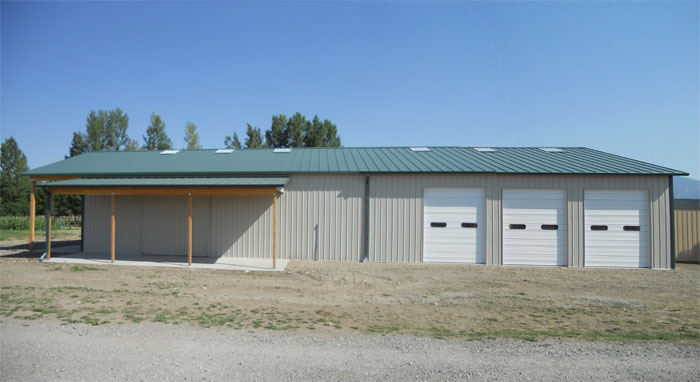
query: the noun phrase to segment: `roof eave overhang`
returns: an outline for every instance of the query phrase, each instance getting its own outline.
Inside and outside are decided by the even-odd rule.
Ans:
[[[191,186],[187,187],[175,186],[146,186],[142,187],[134,186],[111,186],[107,187],[93,186],[72,187],[54,186],[47,184],[41,186],[48,190],[52,195],[130,195],[134,196],[141,195],[175,196],[179,195],[184,196],[190,195],[205,196],[244,196],[267,195],[273,195],[282,191],[284,187],[274,186],[257,187],[245,186]]]
[[[85,178],[86,177],[112,178],[123,177],[161,177],[165,178],[178,177],[208,177],[231,176],[258,176],[262,177],[277,176],[302,175],[340,175],[373,174],[380,175],[384,174],[407,175],[433,174],[454,175],[482,175],[486,174],[497,175],[579,175],[583,176],[600,175],[623,176],[689,176],[690,174],[686,172],[649,172],[645,173],[641,172],[637,173],[632,172],[626,173],[600,172],[524,172],[478,171],[427,171],[423,172],[393,171],[374,171],[318,172],[277,172],[273,171],[267,172],[261,172],[238,172],[234,173],[228,172],[194,173],[121,173],[107,174],[103,173],[65,174],[21,174],[37,182]]]

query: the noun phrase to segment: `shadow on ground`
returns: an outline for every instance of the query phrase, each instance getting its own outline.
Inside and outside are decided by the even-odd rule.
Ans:
[[[0,242],[0,251],[6,251],[11,253],[3,253],[0,257],[7,258],[39,258],[46,248],[45,242],[35,242],[34,249],[34,254],[30,254],[29,249],[29,244],[25,242],[17,244],[13,243]],[[52,249],[69,246],[80,245],[81,241],[79,240],[52,240]]]

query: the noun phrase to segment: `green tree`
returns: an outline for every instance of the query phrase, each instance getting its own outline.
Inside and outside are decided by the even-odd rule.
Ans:
[[[72,157],[88,151],[86,139],[83,133],[77,132],[73,132],[73,136],[70,148],[69,149],[69,153],[68,157]]]
[[[245,141],[246,148],[259,148],[263,147],[261,129],[252,127],[250,124],[247,124],[247,129],[246,133],[247,137]]]
[[[185,136],[184,140],[187,144],[187,149],[190,150],[201,149],[202,147],[199,142],[199,138],[198,134],[196,130],[196,125],[193,123],[188,121],[186,125]]]
[[[289,147],[289,138],[288,131],[287,127],[288,121],[286,116],[282,114],[278,115],[272,115],[272,121],[271,128],[265,132],[265,137],[267,146],[272,147]]]
[[[91,111],[87,118],[84,132],[74,131],[69,151],[69,158],[86,152],[101,151],[112,151],[131,150],[139,145],[127,135],[129,116],[119,108],[112,110],[105,110]],[[81,197],[74,195],[59,195],[54,198],[53,212],[57,215],[80,214],[82,207]],[[43,192],[37,192],[37,212],[41,213],[40,203],[43,199]]]
[[[323,146],[323,125],[318,116],[314,116],[310,128],[306,132],[304,136],[304,147],[319,147]]]
[[[172,142],[165,132],[165,124],[160,116],[154,112],[151,114],[151,121],[146,131],[146,135],[143,136],[144,142],[143,149],[148,150],[167,150],[172,149]]]
[[[131,140],[127,134],[129,118],[121,109],[117,108],[113,110],[105,110],[91,111],[87,118],[85,132],[74,132],[69,152],[70,157],[86,152],[97,151],[119,151],[124,149],[130,144]]]
[[[301,113],[297,112],[287,121],[285,132],[285,135],[288,139],[287,143],[287,147],[304,147],[304,137],[307,133],[311,126],[311,124]]]
[[[28,170],[27,159],[23,152],[19,148],[16,141],[13,137],[9,137],[4,141],[0,147],[0,215],[27,215],[29,211],[29,202],[30,186],[29,179],[20,174]]]
[[[138,151],[139,149],[139,145],[138,140],[134,139],[130,139],[128,144],[125,146],[124,150],[127,151]]]
[[[304,147],[340,147],[340,139],[337,134],[337,127],[328,120],[321,122],[318,116],[314,116],[309,128],[304,136]]]
[[[229,136],[226,136],[225,139],[224,144],[227,149],[241,149],[241,143],[238,137],[236,132],[234,132],[233,137]]]
[[[337,127],[336,125],[332,123],[328,120],[324,120],[323,125],[322,123],[323,129],[323,147],[341,147],[341,140],[338,134]]]
[[[284,114],[274,115],[273,114],[271,128],[265,131],[266,144],[270,147],[341,147],[341,141],[337,131],[337,126],[328,120],[321,121],[316,114],[312,121],[307,120],[305,116],[297,112],[289,119]]]

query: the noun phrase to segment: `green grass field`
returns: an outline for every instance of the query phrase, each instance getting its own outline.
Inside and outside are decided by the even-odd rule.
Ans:
[[[2,229],[4,230],[0,230],[0,241],[13,240],[22,240],[20,239],[28,240],[29,236],[29,230],[6,230]],[[61,230],[52,231],[52,239],[62,239],[71,238],[80,239],[80,228],[75,229],[71,229]],[[35,230],[35,237],[37,241],[43,241],[45,237],[45,230]]]

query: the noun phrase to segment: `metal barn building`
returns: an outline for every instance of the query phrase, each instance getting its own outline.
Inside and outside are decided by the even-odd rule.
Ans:
[[[84,194],[83,252],[118,255],[159,254],[189,256],[278,258],[349,261],[453,263],[587,267],[674,268],[672,177],[686,173],[582,147],[545,148],[396,147],[392,148],[321,148],[108,152],[87,153],[26,172],[27,176],[51,194]]]
[[[676,199],[674,202],[674,217],[675,223],[674,227],[675,239],[675,251],[676,261],[683,262],[700,263],[700,200],[696,199]]]

